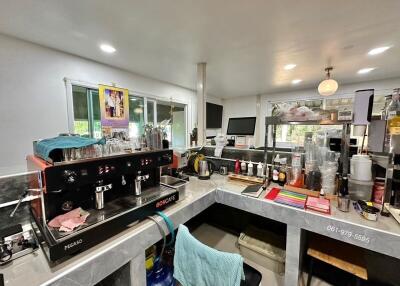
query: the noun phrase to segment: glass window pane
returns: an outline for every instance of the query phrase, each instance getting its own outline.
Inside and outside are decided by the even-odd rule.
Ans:
[[[144,99],[139,97],[131,96],[129,96],[130,101],[129,102],[129,136],[132,137],[137,137],[143,134],[144,132]]]
[[[147,123],[150,124],[154,125],[154,102],[148,100],[147,103]]]
[[[276,143],[285,143],[280,145],[285,147],[296,146],[302,146],[304,143],[304,136],[306,132],[311,132],[315,133],[328,128],[329,129],[341,130],[342,126],[305,125],[304,125],[277,125],[276,130]],[[276,116],[276,106],[281,106],[285,104],[296,106],[305,106],[314,111],[317,110],[323,109],[324,105],[324,99],[311,99],[309,100],[301,100],[289,102],[288,103],[280,102],[275,104],[273,110],[272,114]],[[325,99],[325,110],[335,109],[352,108],[353,100],[352,98],[345,98],[341,99]],[[272,141],[273,140],[269,141],[269,145],[272,145]]]
[[[87,88],[77,86],[73,86],[72,89],[73,102],[74,116],[74,132],[81,135],[90,136],[89,131],[88,111],[87,92]]]
[[[102,132],[101,119],[100,108],[99,95],[98,90],[90,90],[90,93],[92,97],[92,101],[93,119],[93,137],[99,139],[102,137]]]
[[[386,102],[387,96],[390,97],[390,95],[375,95],[374,98],[374,102],[373,106],[372,115],[378,116],[382,115],[382,113],[385,108],[385,104]]]
[[[172,121],[171,110],[171,104],[169,103],[165,103],[157,102],[157,122],[158,124],[164,120],[168,120]]]
[[[166,139],[170,142],[172,147],[186,147],[186,126],[185,105],[177,103],[171,102],[157,102],[157,124],[159,125],[162,121],[166,120],[170,120],[168,125],[165,127]]]

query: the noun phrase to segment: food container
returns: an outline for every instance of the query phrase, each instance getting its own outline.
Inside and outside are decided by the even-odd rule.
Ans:
[[[350,161],[350,172],[353,179],[363,181],[371,181],[372,179],[372,170],[371,172],[372,165],[372,161],[368,155],[353,155]]]
[[[179,199],[183,199],[185,196],[186,185],[190,182],[184,180],[167,175],[164,175],[160,177],[160,184],[165,186],[168,187],[175,189],[179,192]]]
[[[372,196],[372,192],[374,183],[371,179],[371,181],[363,181],[355,180],[350,177],[349,176],[348,182],[348,186],[350,198],[353,200],[357,200],[370,201]]]
[[[238,243],[239,249],[242,256],[278,274],[283,275],[285,271],[285,261],[286,257],[285,244],[285,238],[274,233],[265,230],[261,230],[253,227],[249,227],[239,236]]]

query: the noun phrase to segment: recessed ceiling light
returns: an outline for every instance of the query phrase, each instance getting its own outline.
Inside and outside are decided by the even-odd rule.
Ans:
[[[365,74],[370,72],[376,69],[374,68],[365,68],[358,70],[358,72],[356,73],[361,74]]]
[[[370,55],[375,55],[380,54],[386,51],[392,47],[389,46],[382,46],[384,47],[379,47],[372,49],[367,53]]]
[[[113,53],[117,50],[114,47],[108,44],[102,44],[101,43],[100,48],[103,52],[109,53]]]
[[[284,66],[284,69],[287,70],[291,70],[295,68],[296,66],[296,64],[288,64]]]
[[[292,84],[297,84],[303,81],[300,79],[294,79],[293,81],[292,79]]]

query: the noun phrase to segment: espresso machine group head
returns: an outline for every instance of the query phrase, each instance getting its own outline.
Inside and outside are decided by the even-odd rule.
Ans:
[[[174,189],[160,185],[160,167],[172,164],[172,150],[158,150],[152,151],[138,152],[88,159],[56,163],[50,163],[34,155],[27,157],[28,170],[40,170],[42,174],[42,191],[38,197],[31,202],[32,224],[39,236],[39,240],[50,261],[57,261],[77,252],[88,248],[115,234],[135,222],[142,219],[171,204],[179,199],[179,193]],[[85,223],[74,230],[69,232],[64,232],[49,226],[49,221],[76,208],[80,208],[89,213]]]

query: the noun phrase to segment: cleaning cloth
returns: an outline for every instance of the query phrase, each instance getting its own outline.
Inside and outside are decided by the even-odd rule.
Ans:
[[[244,279],[243,264],[243,259],[239,254],[235,254],[218,251],[203,244],[193,237],[186,226],[180,224],[178,231],[175,247],[174,266],[174,278],[178,280],[183,286],[239,286],[242,279]]]
[[[57,149],[78,148],[87,147],[96,144],[104,144],[106,140],[102,139],[98,140],[100,139],[87,138],[79,136],[60,136],[52,138],[46,139],[38,141],[35,148],[35,154],[39,156],[44,159],[48,159],[51,152]]]

